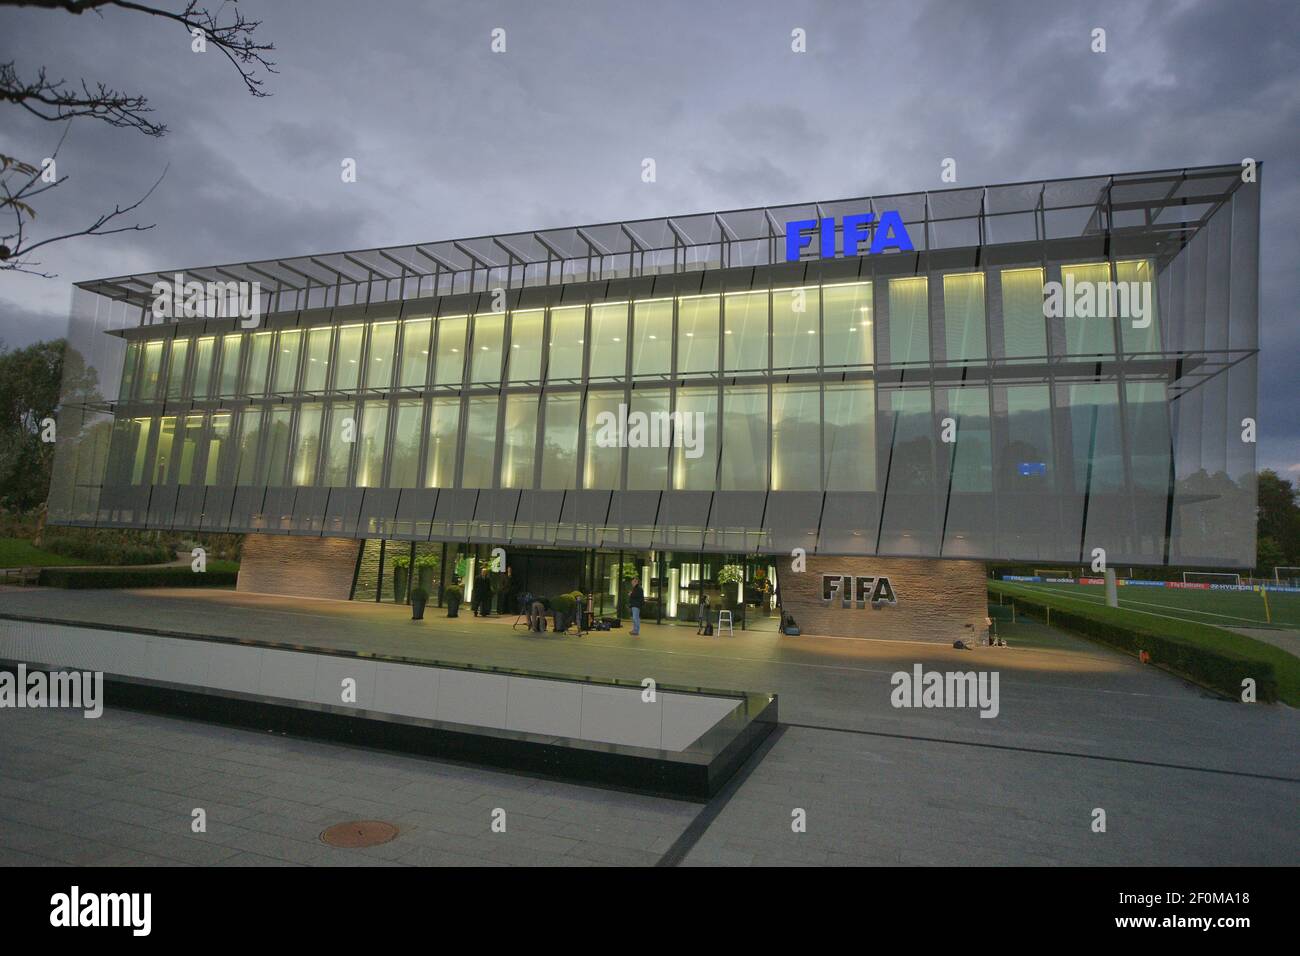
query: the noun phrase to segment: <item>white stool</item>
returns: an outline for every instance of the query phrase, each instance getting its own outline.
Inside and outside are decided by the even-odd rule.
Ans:
[[[733,618],[731,610],[721,610],[718,614],[718,621],[715,636],[719,636],[725,620],[725,624],[729,632],[729,636],[734,637]]]

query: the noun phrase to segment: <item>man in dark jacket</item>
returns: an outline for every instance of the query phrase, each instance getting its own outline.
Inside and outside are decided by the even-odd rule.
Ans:
[[[633,578],[632,585],[628,600],[632,618],[632,628],[630,632],[632,636],[639,636],[641,613],[644,601],[644,593],[638,578]]]

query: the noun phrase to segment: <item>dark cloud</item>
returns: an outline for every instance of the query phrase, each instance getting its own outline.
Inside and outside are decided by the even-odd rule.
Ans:
[[[134,201],[168,165],[168,175],[140,215],[154,230],[54,246],[43,259],[59,281],[0,275],[0,298],[19,327],[63,331],[70,280],[127,272],[759,204],[938,188],[940,161],[956,158],[960,185],[1230,162],[1249,156],[1265,161],[1261,278],[1261,462],[1279,467],[1300,463],[1300,414],[1293,357],[1300,353],[1295,262],[1299,261],[1300,6],[1293,2],[1049,3],[886,0],[868,3],[771,0],[741,4],[591,0],[553,4],[486,2],[356,4],[339,0],[245,0],[241,7],[276,44],[280,74],[266,78],[273,97],[253,100],[218,53],[192,54],[184,31],[121,10],[82,16],[28,9],[0,11],[0,57],[146,92],[171,132],[162,141],[83,122],[75,125],[60,159],[74,178],[41,209],[42,229],[76,228],[107,204]],[[0,129],[0,151],[38,159],[51,149],[58,131],[7,108]],[[506,29],[507,55],[489,52],[490,30]],[[358,183],[340,182],[340,161],[357,159]],[[1107,30],[1107,53],[1090,52],[1091,30]],[[658,182],[640,182],[642,159],[656,159]],[[790,51],[794,28],[806,30],[808,53]]]

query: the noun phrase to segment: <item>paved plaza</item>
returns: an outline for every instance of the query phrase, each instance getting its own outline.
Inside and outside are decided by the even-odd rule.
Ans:
[[[580,637],[530,636],[508,618],[447,620],[436,607],[419,623],[403,607],[256,596],[216,590],[107,592],[33,590],[0,593],[0,613],[193,632],[565,673],[779,693],[782,727],[717,798],[698,804],[112,709],[97,721],[55,710],[0,710],[0,864],[504,864],[510,865],[657,864],[1295,864],[1300,857],[1300,724],[1290,707],[1226,703],[1162,672],[1037,624],[1022,623],[1010,631],[1012,647],[960,651],[931,644],[779,636],[770,630],[737,631],[734,637],[699,638],[692,627],[645,626],[639,640],[619,630]],[[975,710],[893,708],[890,675],[919,663],[929,670],[996,670],[1000,676],[1000,714],[983,720]],[[368,849],[332,849],[318,837],[331,824],[359,818],[396,823],[398,838]],[[191,832],[195,808],[206,811],[206,833]],[[1096,809],[1105,810],[1106,831],[1092,831]],[[496,810],[504,810],[505,832],[491,828]]]

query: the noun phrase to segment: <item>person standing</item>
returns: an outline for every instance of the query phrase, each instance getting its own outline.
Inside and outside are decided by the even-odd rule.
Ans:
[[[632,581],[632,587],[629,595],[628,602],[631,611],[632,619],[631,636],[639,636],[642,608],[644,601],[644,593],[639,578],[634,577]]]

